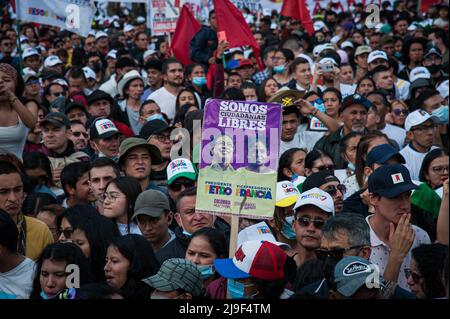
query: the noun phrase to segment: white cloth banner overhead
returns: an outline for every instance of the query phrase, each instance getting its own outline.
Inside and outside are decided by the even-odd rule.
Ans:
[[[59,27],[78,34],[82,36],[87,36],[91,30],[92,22],[96,9],[91,0],[16,0],[16,4],[17,16],[19,20],[26,21]]]

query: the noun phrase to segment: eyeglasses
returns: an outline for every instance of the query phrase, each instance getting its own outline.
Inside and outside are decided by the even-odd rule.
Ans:
[[[338,190],[343,194],[341,195],[345,195],[346,191],[346,189],[345,185],[341,184],[337,185],[338,186],[331,185],[325,188],[324,191],[331,195],[333,197],[336,195]]]
[[[64,235],[65,238],[68,239],[70,238],[74,231],[72,228],[68,228],[64,229],[60,228],[62,229],[59,229],[59,233]]]
[[[186,180],[174,183],[168,186],[170,190],[175,191],[175,192],[180,191],[182,186],[186,187],[184,188],[188,188],[194,186],[195,186],[195,181],[187,179]]]
[[[411,131],[425,132],[430,130],[434,130],[437,127],[436,124],[432,124],[430,125],[424,125],[418,126],[410,130],[413,130]]]
[[[436,166],[431,168],[434,173],[440,174],[445,172],[445,171],[449,172],[449,166]]]
[[[107,200],[105,199],[109,199],[111,202],[115,202],[118,198],[124,197],[125,196],[121,196],[118,192],[106,192],[101,196],[100,200],[103,202]]]
[[[403,109],[393,109],[393,111],[394,115],[399,116],[402,114],[406,116],[410,113],[409,112],[407,109],[401,110]]]
[[[296,221],[299,225],[303,227],[308,227],[312,222],[316,229],[321,229],[324,225],[326,221],[322,219],[313,219],[309,217],[305,216],[299,216]]]
[[[34,80],[26,82],[25,86],[26,85],[28,85],[39,84],[39,80]]]
[[[331,249],[329,250],[320,248],[315,250],[315,253],[318,259],[323,260],[325,260],[328,256],[332,258],[337,261],[339,261],[343,258],[344,254],[351,250],[356,249],[360,249],[364,247],[366,245],[356,245],[358,246],[354,246],[347,248],[337,248]]]
[[[51,94],[55,97],[57,97],[62,96],[64,93],[65,92],[55,92]]]
[[[9,47],[13,46],[13,43],[7,42],[2,44],[4,45],[2,46],[9,46]]]
[[[419,283],[420,279],[424,277],[423,276],[416,272],[414,272],[407,268],[405,268],[404,271],[405,276],[407,279],[411,276],[414,283]]]
[[[167,142],[171,142],[170,135],[152,135],[152,137],[156,138],[159,142],[163,143],[167,141]]]
[[[83,135],[83,137],[88,138],[88,134],[83,132],[72,132],[73,136],[77,137],[81,137],[79,136]]]
[[[335,166],[333,165],[321,165],[323,166],[313,167],[313,168],[317,169],[319,171],[326,170],[333,171],[335,170]]]

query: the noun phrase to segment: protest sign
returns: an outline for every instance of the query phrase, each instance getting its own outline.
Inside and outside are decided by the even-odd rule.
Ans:
[[[59,27],[65,29],[83,36],[87,36],[91,30],[92,21],[96,11],[93,1],[87,0],[21,0],[17,2],[17,14],[19,20],[26,21]]]
[[[201,156],[198,185],[196,211],[206,213],[228,215],[237,215],[248,218],[267,219],[272,217],[275,203],[281,116],[281,106],[276,104],[240,101],[217,100],[213,99],[206,103],[201,142]]]

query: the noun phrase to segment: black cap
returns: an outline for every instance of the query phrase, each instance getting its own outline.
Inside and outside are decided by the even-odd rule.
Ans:
[[[140,132],[139,137],[144,139],[147,140],[150,136],[155,134],[159,134],[166,131],[171,131],[176,127],[172,127],[168,125],[165,121],[157,119],[148,122],[141,128]]]
[[[71,102],[67,104],[65,108],[65,113],[66,115],[73,109],[77,108],[82,110],[86,115],[88,117],[90,116],[83,104],[82,104],[78,102]]]
[[[358,94],[352,94],[354,95],[347,96],[343,101],[338,113],[342,113],[345,109],[346,108],[353,105],[361,105],[365,107],[367,111],[368,110],[373,106],[372,102],[370,101],[366,98]]]
[[[144,66],[146,70],[150,69],[154,69],[160,71],[158,72],[162,72],[162,62],[159,60],[149,60]]]
[[[405,159],[395,148],[388,144],[383,144],[375,147],[367,154],[365,162],[365,166],[371,167],[375,163],[382,165],[386,164],[388,160],[394,157],[402,164],[405,164]]]
[[[369,176],[368,181],[368,188],[369,192],[388,198],[393,198],[398,196],[401,194],[414,189],[420,188],[412,182],[409,171],[404,165],[400,164],[395,164],[393,165],[386,165],[382,166],[377,169]]]
[[[114,103],[114,99],[107,93],[101,90],[95,90],[95,91],[91,93],[88,97],[88,104],[91,105],[97,101],[102,100],[107,100],[111,105],[111,107]]]
[[[57,112],[52,112],[46,115],[44,119],[40,122],[40,126],[43,127],[47,124],[51,124],[57,127],[63,127],[70,128],[70,120],[65,114]]]
[[[302,192],[304,192],[314,188],[319,188],[323,185],[330,182],[338,182],[340,183],[339,179],[334,175],[332,171],[327,170],[324,170],[317,172],[307,177],[302,185]]]
[[[442,53],[440,49],[435,46],[431,45],[427,47],[425,52],[424,57],[425,58],[430,55],[434,54],[437,55],[442,58]]]

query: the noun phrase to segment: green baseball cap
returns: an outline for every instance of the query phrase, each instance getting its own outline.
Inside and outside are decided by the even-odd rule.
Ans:
[[[147,144],[146,140],[141,138],[131,137],[122,141],[119,148],[119,156],[118,165],[122,165],[126,155],[128,151],[136,147],[143,147],[147,148],[151,156],[152,165],[157,165],[162,163],[161,153],[157,147],[151,144]]]
[[[183,158],[179,158],[172,161],[168,164],[167,169],[168,185],[170,185],[177,179],[181,177],[185,177],[196,182],[197,178],[197,171],[195,167],[190,160]]]

